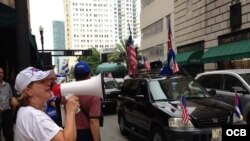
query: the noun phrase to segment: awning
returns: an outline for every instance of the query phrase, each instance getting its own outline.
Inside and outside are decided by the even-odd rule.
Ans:
[[[179,65],[184,65],[193,64],[197,64],[201,63],[201,58],[203,54],[203,50],[196,50],[187,52],[179,53],[176,55],[176,60]]]
[[[239,59],[246,58],[250,57],[250,40],[242,40],[244,41],[235,42],[227,44],[221,45],[214,47],[210,48],[206,51],[202,57],[202,61],[206,63],[218,62],[234,60]]]
[[[29,36],[29,40],[31,52],[31,59],[32,57],[31,62],[32,66],[37,67],[35,68],[43,69],[43,63],[41,57],[39,55],[37,47],[36,40],[34,35],[30,34]]]
[[[0,4],[0,27],[14,27],[16,24],[16,14],[15,9],[12,8],[7,6],[8,5],[5,5],[1,3]]]

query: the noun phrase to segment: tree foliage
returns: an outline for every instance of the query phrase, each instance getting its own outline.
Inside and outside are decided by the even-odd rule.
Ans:
[[[87,62],[90,66],[92,68],[92,72],[95,72],[96,69],[99,64],[101,64],[100,57],[100,53],[96,48],[92,48],[92,56],[81,56],[77,58],[78,61],[82,60]]]
[[[121,62],[126,63],[127,58],[126,49],[126,44],[127,40],[120,40],[120,44],[117,43],[116,45],[116,49],[115,52],[108,55],[108,61],[111,62]]]

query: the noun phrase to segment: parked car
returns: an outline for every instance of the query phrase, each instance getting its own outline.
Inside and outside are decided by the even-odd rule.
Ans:
[[[119,85],[118,85],[117,81],[113,78],[106,78],[105,76],[104,81],[104,86],[105,94],[102,101],[102,110],[105,112],[116,112],[117,104],[117,98],[120,93]]]
[[[121,89],[121,93],[118,98],[118,121],[121,134],[126,135],[132,133],[146,139],[150,139],[153,141],[163,141],[167,140],[172,141],[182,140],[189,141],[209,141],[212,139],[219,139],[221,136],[221,126],[223,125],[242,124],[240,120],[234,113],[234,107],[230,105],[211,98],[207,92],[195,79],[180,75],[168,77],[147,77],[141,76],[125,79]],[[186,124],[182,122],[181,97],[186,96],[186,105],[189,116],[188,122]]]
[[[122,87],[121,86],[123,85],[124,79],[125,78],[115,78],[116,82],[117,80],[118,86]]]
[[[238,95],[241,102],[243,118],[247,121],[248,124],[250,124],[250,69],[235,69],[231,70],[222,70],[212,71],[201,73],[196,76],[197,81],[199,81],[213,96],[214,97],[219,100],[225,102],[229,104],[234,105],[234,101],[236,90]]]

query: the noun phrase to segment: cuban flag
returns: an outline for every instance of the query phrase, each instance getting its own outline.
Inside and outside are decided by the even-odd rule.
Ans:
[[[168,53],[168,64],[167,64],[171,69],[173,74],[177,73],[179,70],[178,64],[176,62],[175,57],[175,53],[173,49],[171,48],[169,48]]]
[[[243,119],[242,112],[242,108],[240,100],[238,95],[236,91],[235,94],[235,99],[234,97],[235,106],[235,112],[238,118],[242,120]]]
[[[168,43],[167,41],[168,47],[167,62],[167,63],[162,69],[160,73],[162,75],[174,74],[178,72],[179,72],[179,67],[175,59],[175,53],[172,47],[172,36],[171,27],[169,23],[168,32]]]
[[[189,120],[189,115],[186,104],[186,100],[185,96],[181,96],[181,103],[182,117],[182,122],[185,124],[187,124]]]

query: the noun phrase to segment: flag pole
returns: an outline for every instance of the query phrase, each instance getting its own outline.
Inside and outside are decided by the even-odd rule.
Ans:
[[[127,67],[128,70],[130,70],[130,61],[128,52],[127,48],[129,44],[128,42],[129,42],[131,34],[130,25],[131,24],[128,24],[129,28],[129,34],[130,32],[129,37],[126,43],[126,46],[127,58],[128,61],[126,62],[128,62]]]

